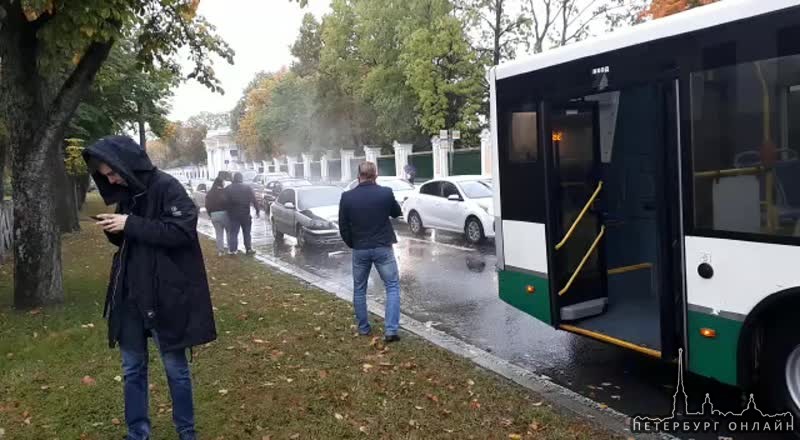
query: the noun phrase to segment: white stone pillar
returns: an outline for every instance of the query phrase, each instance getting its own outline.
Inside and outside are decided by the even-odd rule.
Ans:
[[[493,148],[491,140],[491,132],[485,128],[480,135],[481,141],[481,174],[484,176],[491,176],[493,168]]]
[[[261,163],[262,168],[263,166],[263,171],[264,173],[268,173],[269,172],[268,168],[269,164],[269,162],[265,160],[264,159]]]
[[[333,154],[333,150],[328,150],[322,154],[320,161],[320,170],[321,174],[320,179],[324,182],[329,182],[329,166],[328,162],[329,158],[331,158]]]
[[[352,179],[351,161],[354,157],[354,150],[350,149],[340,149],[341,167],[341,182],[350,182]]]
[[[447,139],[442,139],[435,135],[431,140],[432,145],[433,173],[435,178],[449,177],[448,155],[449,151],[449,143]]]
[[[295,156],[286,156],[288,171],[290,177],[296,177],[296,174],[295,165],[297,162],[297,157]]]
[[[314,153],[302,153],[304,178],[311,181],[312,175],[312,171],[311,164],[314,157]]]
[[[365,161],[371,162],[377,165],[377,160],[380,155],[381,151],[381,147],[370,147],[364,146],[365,156]]]
[[[281,162],[279,158],[273,158],[273,163],[275,170],[275,172],[280,172],[281,170]]]
[[[404,169],[408,162],[408,155],[412,152],[413,146],[412,144],[402,144],[396,141],[393,142],[395,166],[396,177],[401,178],[405,178],[405,173]]]

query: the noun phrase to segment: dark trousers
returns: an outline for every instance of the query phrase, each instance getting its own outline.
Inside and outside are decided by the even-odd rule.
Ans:
[[[238,238],[239,230],[241,229],[243,236],[244,245],[246,250],[248,251],[252,250],[251,235],[252,219],[249,214],[247,216],[233,215],[229,213],[229,223],[228,236],[229,252],[237,252],[238,248]]]

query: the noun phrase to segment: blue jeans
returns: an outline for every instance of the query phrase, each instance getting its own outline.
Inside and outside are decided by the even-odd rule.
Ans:
[[[385,286],[386,291],[385,318],[385,336],[397,335],[399,328],[400,306],[400,295],[399,272],[392,247],[380,247],[378,248],[360,250],[354,249],[352,255],[353,276],[354,284],[354,297],[353,302],[359,333],[366,334],[370,332],[371,328],[369,323],[366,297],[367,291],[367,285],[372,266],[374,264]]]
[[[122,366],[124,377],[125,418],[128,430],[127,440],[148,440],[150,435],[148,367],[149,359],[147,344],[147,333],[136,306],[126,301],[119,343],[122,356]],[[167,352],[159,352],[166,372],[173,405],[173,420],[180,440],[195,440],[195,428],[191,376],[185,349]],[[157,334],[153,339],[158,347]]]

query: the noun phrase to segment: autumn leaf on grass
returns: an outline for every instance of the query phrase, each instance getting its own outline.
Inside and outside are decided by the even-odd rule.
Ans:
[[[226,389],[221,389],[217,392],[221,395],[223,395],[223,396],[228,394],[228,390]]]
[[[522,438],[523,437],[519,434],[513,433],[508,435],[508,438],[514,440],[521,440]]]
[[[116,426],[117,426],[121,425],[121,421],[117,418],[112,418],[111,423]]]
[[[328,372],[325,370],[321,370],[318,372],[320,380],[321,379],[324,379],[328,377]]]
[[[374,366],[368,363],[364,363],[362,366],[362,369],[365,373],[370,371],[373,367]]]
[[[439,399],[436,395],[428,394],[425,396],[430,400],[436,403],[440,402],[439,401]]]
[[[471,400],[470,407],[475,410],[480,409],[481,405],[477,399]]]
[[[90,376],[86,375],[88,376],[84,376],[81,381],[82,383],[83,384],[87,386],[92,386],[96,385],[96,380]]]
[[[340,421],[344,419],[344,416],[340,415],[342,414],[336,413],[335,412],[334,416],[336,419]]]

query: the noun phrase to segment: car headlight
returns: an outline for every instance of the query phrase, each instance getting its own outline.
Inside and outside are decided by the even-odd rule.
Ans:
[[[309,229],[316,229],[320,230],[327,229],[331,229],[333,228],[332,223],[324,220],[313,219],[309,225]]]

